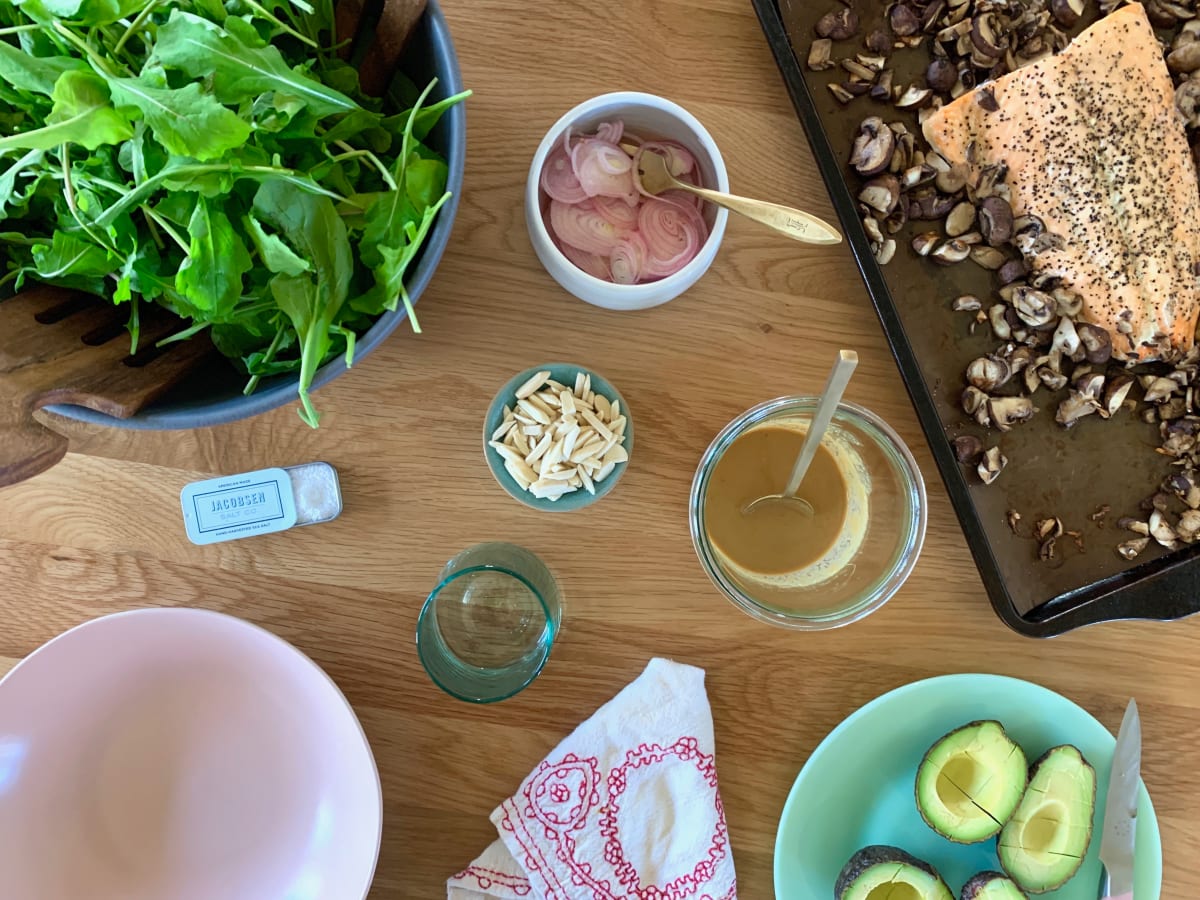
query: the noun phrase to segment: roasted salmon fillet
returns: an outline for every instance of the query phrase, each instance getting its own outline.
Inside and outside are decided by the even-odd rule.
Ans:
[[[1106,328],[1112,335],[1114,357],[1128,362],[1177,358],[1193,346],[1200,310],[1200,192],[1182,121],[1174,106],[1174,88],[1161,49],[1141,4],[1130,4],[1097,21],[1058,54],[1037,61],[968,92],[927,118],[922,130],[932,146],[953,165],[965,165],[976,174],[986,165],[1005,164],[1013,213],[1036,215],[1058,240],[1031,260],[1032,271],[1060,277],[1063,285],[1083,297],[1080,318]]]

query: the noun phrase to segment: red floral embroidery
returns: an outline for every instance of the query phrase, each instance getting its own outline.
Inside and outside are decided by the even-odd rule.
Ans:
[[[736,882],[718,896],[706,891],[728,852],[728,837],[723,807],[718,791],[714,756],[702,753],[695,737],[683,737],[668,747],[648,743],[626,753],[625,761],[610,772],[605,780],[608,796],[604,807],[599,807],[600,772],[597,759],[568,754],[560,763],[543,762],[517,798],[505,803],[497,826],[512,835],[521,852],[519,861],[531,879],[544,884],[546,900],[737,900]],[[619,837],[618,818],[630,771],[672,760],[693,764],[713,791],[716,826],[706,856],[698,861],[691,871],[662,886],[642,886],[638,872],[627,858]],[[590,824],[604,837],[603,863],[597,871],[599,860],[583,861],[576,858],[577,834]],[[565,886],[558,878],[564,867],[571,883]],[[589,823],[589,813],[598,807],[599,819]],[[545,856],[552,852],[553,862]]]
[[[532,887],[528,879],[500,871],[472,865],[455,876],[453,880],[460,880],[473,879],[481,891],[488,892],[494,886],[500,886],[511,890],[519,896],[523,897],[531,893]]]

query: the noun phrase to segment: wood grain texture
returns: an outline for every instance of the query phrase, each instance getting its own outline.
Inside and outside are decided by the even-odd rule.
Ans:
[[[886,690],[923,677],[950,672],[995,672],[1034,680],[1069,696],[1116,730],[1128,696],[1138,696],[1146,739],[1144,773],[1163,825],[1167,899],[1200,897],[1200,837],[1199,696],[1195,689],[1200,618],[1174,624],[1114,623],[1038,643],[1009,632],[991,611],[848,249],[803,247],[734,217],[713,270],[685,297],[647,313],[619,314],[588,307],[562,292],[537,264],[524,231],[520,201],[530,157],[544,132],[568,107],[603,90],[638,89],[669,95],[704,121],[725,153],[734,191],[798,206],[832,221],[833,212],[749,4],[741,0],[529,4],[515,0],[444,0],[472,97],[466,187],[451,247],[420,305],[423,336],[400,333],[315,397],[325,416],[314,433],[288,408],[244,423],[187,433],[134,433],[69,424],[72,451],[55,469],[0,493],[0,656],[19,658],[66,628],[99,614],[143,606],[193,606],[226,611],[266,626],[308,653],[338,681],[361,717],[382,771],[386,819],[374,900],[444,897],[443,882],[495,837],[487,815],[561,738],[661,654],[704,667],[716,725],[719,771],[743,898],[770,898],[773,836],[786,793],[808,754],[845,715]],[[732,416],[769,396],[818,390],[839,346],[855,348],[862,361],[847,394],[889,420],[909,443],[927,477],[930,495],[929,539],[908,585],[881,611],[848,629],[794,635],[756,623],[717,595],[694,559],[686,519],[688,487],[702,449]],[[565,628],[543,677],[513,701],[480,709],[447,698],[425,678],[412,647],[416,613],[445,560],[467,545],[490,538],[521,542],[542,555],[559,576],[565,597]],[[549,359],[573,360],[602,371],[627,397],[639,436],[630,468],[609,499],[566,518],[541,515],[510,500],[492,480],[479,451],[481,422],[492,393],[516,371]],[[346,513],[329,525],[203,548],[187,543],[178,505],[179,488],[197,477],[325,458],[342,474]]]

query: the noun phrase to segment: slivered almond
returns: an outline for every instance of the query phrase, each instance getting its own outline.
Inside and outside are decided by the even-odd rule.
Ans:
[[[540,499],[547,499],[553,501],[560,499],[563,495],[573,490],[570,486],[564,483],[553,483],[549,484],[539,483],[535,483],[528,488],[534,496]]]
[[[543,470],[548,467],[555,465],[564,459],[563,449],[564,443],[562,438],[553,444],[547,453],[543,465]]]
[[[585,399],[592,393],[591,384],[591,378],[590,373],[585,373],[583,384],[583,395]]]
[[[585,405],[594,408],[596,395],[594,391],[588,390],[584,396],[584,401]]]
[[[581,447],[577,447],[574,453],[567,459],[572,463],[579,463],[591,457],[598,455],[604,444],[604,440],[594,437]]]
[[[505,467],[516,480],[526,489],[538,479],[537,475],[530,466],[523,461],[524,460],[505,460]]]
[[[545,384],[551,373],[548,371],[539,371],[518,388],[515,395],[518,400],[528,397],[534,393]]]
[[[576,470],[578,473],[582,485],[589,493],[589,494],[595,495],[595,488],[594,483],[585,468],[579,466]]]
[[[515,419],[511,418],[508,418],[497,427],[491,435],[491,440],[496,441],[504,437],[511,428],[516,424]]]
[[[519,431],[515,430],[509,433],[514,436],[514,440],[513,445],[516,450],[521,453],[523,458],[531,450],[528,438]]]
[[[536,425],[527,425],[521,426],[521,432],[526,435],[532,437],[537,438],[541,436],[544,430],[545,426],[534,424]]]
[[[564,470],[546,473],[542,473],[541,480],[546,481],[551,481],[568,482],[575,477],[576,473],[575,469],[564,469]]]
[[[611,462],[603,464],[593,477],[595,482],[599,483],[605,480],[613,471],[615,467],[615,463]]]
[[[564,389],[559,396],[561,409],[564,414],[569,415],[575,414],[576,408],[574,395]]]
[[[526,415],[521,412],[517,412],[514,416],[515,421],[516,421],[523,425],[530,425],[539,424],[537,420],[528,415]]]
[[[612,432],[612,433],[623,437],[627,426],[627,420],[625,416],[617,416],[607,424],[608,426]]]
[[[603,459],[605,464],[611,463],[616,464],[623,463],[628,461],[628,453],[623,446],[618,445],[614,445],[605,452]]]
[[[525,458],[525,462],[532,466],[534,462],[545,454],[552,444],[552,435],[546,433],[538,442]]]
[[[489,445],[494,448],[501,457],[507,461],[524,461],[523,456],[510,447],[502,443],[493,440],[489,442]]]
[[[550,424],[551,416],[549,412],[540,408],[528,399],[520,399],[518,405],[531,419],[544,425]],[[519,412],[516,418],[520,418]]]
[[[575,379],[574,386],[574,393],[576,397],[582,398],[585,392],[584,383],[584,372],[578,372]]]
[[[525,399],[526,401],[552,419],[557,415],[556,410],[548,405],[537,394]]]
[[[572,426],[574,427],[569,428],[564,438],[563,445],[563,455],[568,458],[574,450],[577,441],[581,433],[581,428],[577,425]]]
[[[534,396],[548,407],[554,409],[560,408],[561,404],[558,394],[548,390],[543,390]]]
[[[601,420],[596,414],[585,409],[580,412],[586,422],[592,425],[600,436],[606,440],[614,436],[610,430]]]
[[[597,394],[595,397],[594,404],[598,418],[603,422],[609,421],[611,414],[611,404],[604,396]]]
[[[547,379],[546,386],[557,394],[560,394],[564,391],[570,391],[567,387],[558,381],[553,379]]]
[[[611,404],[611,415],[613,419],[621,416],[620,401],[618,400],[613,400]]]

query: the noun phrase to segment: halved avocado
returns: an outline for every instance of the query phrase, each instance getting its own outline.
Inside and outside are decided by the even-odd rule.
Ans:
[[[1057,889],[1076,874],[1090,845],[1096,796],[1096,776],[1094,770],[1075,746],[1064,745],[1049,749],[1032,767],[1028,789],[1012,818],[1001,832],[998,841],[998,856],[1005,871],[1025,892],[1037,894]]]
[[[953,894],[932,866],[897,847],[885,845],[871,845],[858,850],[844,866],[835,885],[835,900],[954,900]]]
[[[917,807],[926,823],[936,832],[953,841],[961,843],[976,843],[996,835],[1016,810],[1026,787],[1027,761],[1023,751],[1007,734],[999,722],[989,720],[969,723],[940,738],[925,755],[917,771],[915,791]]]
[[[985,871],[974,876],[966,882],[961,892],[960,900],[1028,900],[1027,895],[1011,880],[1001,873],[993,871]]]

